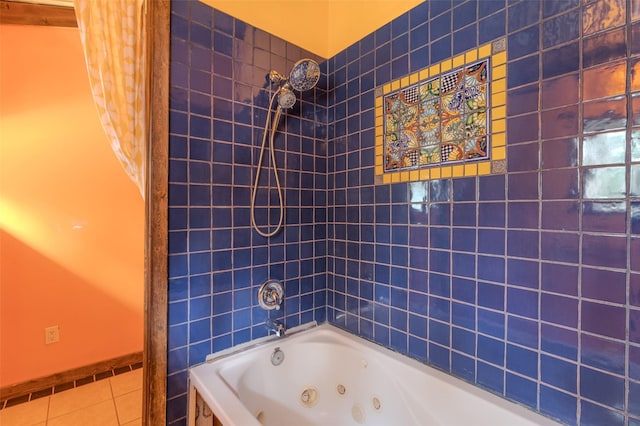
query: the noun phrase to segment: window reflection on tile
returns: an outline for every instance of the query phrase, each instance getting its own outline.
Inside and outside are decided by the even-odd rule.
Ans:
[[[631,77],[631,81],[630,90],[635,91],[640,90],[640,58],[632,60],[630,64],[630,68],[629,72]]]
[[[635,129],[632,133],[631,142],[631,161],[640,161],[640,129],[636,130]]]
[[[625,92],[626,80],[627,75],[626,70],[626,62],[622,61],[614,64],[609,64],[586,70],[583,75],[583,95],[585,100],[587,100],[618,95]]]
[[[608,62],[614,59],[621,58],[626,56],[626,39],[624,28],[620,28],[615,30],[609,31],[584,39],[583,44],[583,65],[587,67]]]
[[[631,100],[632,104],[632,121],[634,125],[639,125],[640,123],[640,93],[638,93],[633,95]]]
[[[583,119],[583,128],[585,133],[623,128],[625,127],[627,122],[626,113],[626,97],[620,95],[620,97],[597,101],[587,102],[584,103]]]
[[[614,164],[624,163],[626,151],[626,132],[620,131],[618,132],[606,133],[589,136],[584,138],[583,145],[583,165]]]
[[[632,165],[630,173],[631,173],[630,180],[630,196],[636,197],[640,196],[640,165]]]
[[[640,0],[631,0],[631,12],[630,10],[631,16],[631,21],[640,20]]]
[[[584,7],[583,16],[583,32],[585,35],[623,24],[626,18],[625,9],[625,0],[600,0]]]
[[[625,167],[608,167],[606,168],[597,168],[584,170],[583,175],[584,198],[600,199],[617,198],[624,198],[625,194]]]

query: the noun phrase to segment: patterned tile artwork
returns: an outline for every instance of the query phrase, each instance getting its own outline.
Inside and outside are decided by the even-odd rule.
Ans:
[[[385,96],[384,101],[385,126],[384,131],[385,171],[424,166],[431,164],[468,159],[487,159],[487,76],[489,63],[488,59],[472,64]]]
[[[376,101],[376,116],[378,120],[376,130],[376,174],[381,175],[384,183],[500,173],[505,172],[504,139],[506,56],[504,40],[499,40],[450,59],[388,84],[378,90]]]

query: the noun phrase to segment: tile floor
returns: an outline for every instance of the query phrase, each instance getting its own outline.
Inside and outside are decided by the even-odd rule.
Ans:
[[[135,370],[58,393],[0,410],[0,426],[76,426],[80,425],[93,426],[141,426],[142,400],[142,367]]]

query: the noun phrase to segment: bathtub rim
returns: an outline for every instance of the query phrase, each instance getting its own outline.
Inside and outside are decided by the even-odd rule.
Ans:
[[[473,383],[467,381],[432,365],[421,362],[406,355],[352,333],[331,323],[326,322],[318,325],[314,324],[310,326],[306,324],[299,326],[302,330],[291,329],[290,334],[283,337],[267,336],[208,356],[207,361],[189,368],[189,400],[193,397],[193,403],[195,407],[195,393],[196,389],[203,399],[223,425],[241,424],[245,426],[261,426],[261,424],[242,402],[231,385],[227,383],[219,372],[224,366],[224,361],[235,355],[249,356],[253,352],[264,350],[269,352],[271,346],[276,347],[279,342],[288,342],[300,339],[312,333],[330,333],[338,336],[337,343],[346,344],[353,347],[360,345],[371,351],[379,352],[410,368],[416,368],[425,375],[443,382],[499,408],[519,416],[533,424],[544,426],[561,425],[558,421],[525,405],[521,404]],[[188,419],[193,418],[191,410],[188,414]],[[221,392],[222,388],[229,392]],[[190,426],[196,424],[189,421]],[[217,390],[214,397],[213,389]]]

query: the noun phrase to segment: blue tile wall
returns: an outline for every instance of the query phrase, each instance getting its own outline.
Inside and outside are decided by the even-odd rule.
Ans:
[[[424,2],[329,60],[329,140],[328,189],[328,321],[434,366],[568,424],[637,424],[640,365],[640,202],[640,142],[640,68],[639,64],[640,0],[551,0],[547,1],[445,0]],[[503,175],[383,185],[373,178],[373,123],[366,124],[363,119],[370,116],[375,87],[479,45],[504,37],[508,48],[507,173]],[[365,76],[348,73],[351,68],[367,70]],[[360,128],[348,125],[360,117]]]
[[[640,424],[640,87],[640,0],[441,0],[424,2],[321,64],[324,72],[319,87],[303,96],[286,118],[275,144],[286,187],[285,231],[267,242],[250,229],[249,199],[270,93],[264,76],[271,68],[286,73],[296,60],[311,53],[195,1],[172,1],[169,197],[169,311],[167,412],[169,424],[185,424],[187,367],[201,362],[206,354],[264,335],[264,312],[256,308],[255,288],[268,277],[285,280],[287,291],[283,318],[289,327],[312,320],[330,322],[568,424]],[[507,174],[383,185],[374,179],[374,88],[466,50],[505,37],[508,51]],[[257,197],[262,206],[275,195],[262,193]]]
[[[284,308],[270,315],[291,327],[314,320],[326,321],[326,286],[327,118],[326,69],[317,88],[303,94],[294,107],[283,116],[274,142],[281,180],[285,189],[286,211],[285,227],[277,236],[269,239],[260,236],[250,227],[250,198],[271,92],[266,76],[272,68],[286,75],[295,62],[304,57],[318,58],[296,46],[196,1],[173,1],[171,18],[171,61],[169,167],[169,235],[167,424],[186,425],[187,367],[203,362],[206,355],[265,335],[264,322],[268,314],[258,306],[256,294],[258,286],[268,278],[284,281],[286,292]],[[267,206],[278,205],[272,169],[263,169],[257,200],[257,221],[271,215],[271,223],[277,223],[276,209]]]

